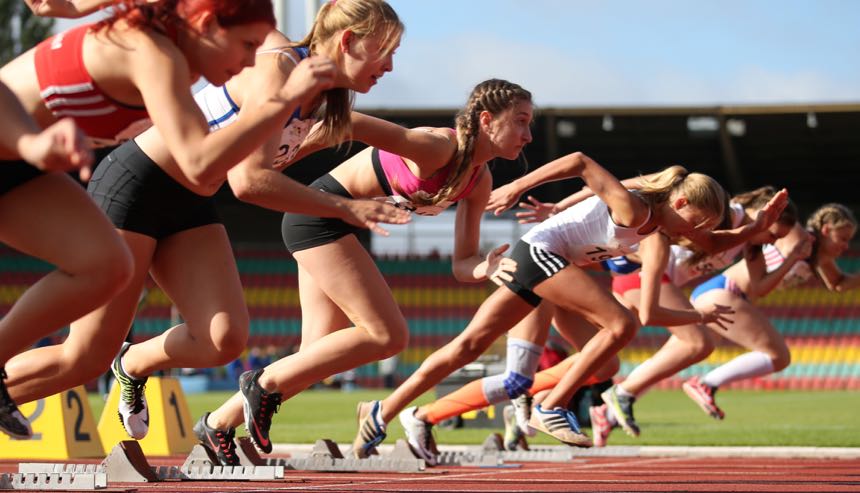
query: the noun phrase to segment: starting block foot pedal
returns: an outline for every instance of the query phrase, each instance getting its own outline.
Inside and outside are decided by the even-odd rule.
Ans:
[[[200,444],[195,444],[192,448],[184,463],[183,464],[182,469],[188,469],[192,467],[198,467],[205,464],[214,465],[218,465],[219,461],[216,455],[208,448]]]
[[[343,459],[344,457],[338,445],[332,439],[320,439],[316,441],[310,454],[311,457],[326,457],[334,459]]]
[[[124,440],[115,445],[111,452],[102,462],[104,469],[111,481],[124,482],[157,482],[159,479],[150,466],[138,442],[131,440]]]
[[[267,465],[266,461],[259,453],[257,449],[252,442],[250,438],[246,437],[239,437],[234,440],[236,447],[236,453],[238,456],[241,464],[247,466],[252,465],[256,466],[263,465]]]
[[[418,458],[407,441],[402,439],[397,439],[392,450],[388,456],[394,459],[414,459]]]
[[[504,441],[502,435],[496,432],[497,433],[491,433],[485,440],[482,445],[482,450],[485,452],[499,452],[505,450]]]

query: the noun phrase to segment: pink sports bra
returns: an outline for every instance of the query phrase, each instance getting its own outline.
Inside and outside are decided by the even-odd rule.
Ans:
[[[450,173],[452,168],[450,164],[438,170],[434,175],[427,179],[422,179],[414,175],[406,164],[401,156],[380,149],[374,148],[372,152],[372,160],[374,171],[384,192],[391,203],[421,215],[436,215],[455,202],[460,200],[469,194],[476,184],[482,168],[475,169],[466,186],[452,201],[444,201],[432,206],[416,206],[391,187],[392,182],[397,183],[399,189],[403,194],[411,195],[419,191],[423,191],[431,194],[435,193],[442,187]]]

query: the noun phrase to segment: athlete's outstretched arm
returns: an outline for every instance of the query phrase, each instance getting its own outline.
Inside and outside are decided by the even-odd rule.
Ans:
[[[581,177],[585,183],[609,208],[612,212],[612,220],[620,226],[631,226],[644,223],[649,214],[648,207],[641,199],[629,192],[615,176],[591,158],[580,152],[574,152],[542,166],[534,171],[523,177],[528,188],[547,182],[575,176]]]
[[[226,179],[228,171],[264,143],[283,123],[296,108],[321,92],[333,86],[336,69],[334,62],[326,57],[312,56],[303,60],[291,70],[284,83],[257,81],[259,90],[241,102],[242,110],[254,116],[239,119],[227,127],[211,133],[205,118],[188,89],[193,79],[183,54],[167,37],[151,33],[141,33],[136,39],[135,50],[140,51],[139,62],[130,66],[131,77],[139,90],[152,120],[167,149],[187,179],[189,188],[198,193],[210,194],[212,186]],[[249,42],[247,66],[254,66],[257,43]]]
[[[748,224],[729,230],[705,231],[698,228],[684,235],[699,247],[709,254],[718,253],[744,243],[753,236],[768,229],[772,224],[776,222],[782,212],[788,204],[788,190],[782,189],[758,212],[754,221]]]
[[[704,324],[713,322],[723,328],[733,321],[727,316],[735,312],[730,308],[720,305],[714,305],[705,310],[687,309],[689,310],[668,308],[660,304],[660,292],[661,280],[669,261],[670,242],[669,238],[662,234],[652,234],[641,241],[638,253],[642,264],[640,275],[641,282],[640,299],[638,310],[638,315],[642,325],[675,326],[700,323]]]
[[[468,196],[459,202],[456,211],[454,243],[454,250],[452,260],[452,268],[454,276],[459,282],[478,282],[488,279],[501,286],[502,280],[512,281],[511,273],[515,270],[516,264],[514,260],[502,255],[507,249],[509,245],[505,244],[495,248],[485,256],[481,255],[480,248],[480,225],[484,210],[492,185],[492,178],[488,169],[483,168],[477,183]]]
[[[527,202],[520,202],[518,206],[529,210],[525,212],[516,213],[520,223],[540,222],[594,195],[593,191],[587,186],[583,186],[580,190],[572,194],[555,204],[538,202],[533,196],[527,196]],[[529,185],[527,181],[516,180],[493,190],[486,210],[498,215],[514,205],[522,194],[535,186],[524,188]],[[642,178],[647,179],[657,174],[651,174],[622,180],[621,183],[625,188],[634,190],[642,188]]]
[[[755,299],[765,296],[778,286],[784,277],[798,261],[805,259],[812,253],[812,247],[813,243],[811,238],[805,238],[795,244],[780,266],[771,272],[767,272],[764,257],[759,247],[752,245],[745,256],[747,268],[749,273],[750,286],[748,295]]]
[[[448,130],[427,127],[407,128],[385,120],[354,111],[352,115],[353,129],[353,139],[408,159],[416,163],[424,170],[434,170],[442,167],[449,163],[457,149],[457,140],[454,134]]]
[[[617,178],[589,157],[580,152],[574,152],[544,165],[511,183],[508,189],[492,198],[486,208],[497,215],[515,204],[521,193],[544,183],[580,176],[594,193],[612,209],[613,220],[619,225],[626,226],[643,223],[649,211],[645,203],[631,194]]]
[[[274,164],[281,149],[281,132],[276,132],[262,145],[236,166],[228,171],[227,178],[234,195],[241,200],[271,210],[324,217],[336,217],[356,226],[368,228],[380,234],[388,235],[377,223],[401,224],[409,221],[409,214],[391,205],[371,200],[354,200],[310,188],[284,175]],[[254,67],[246,70],[238,77],[231,81],[228,88],[240,106],[239,118],[255,118],[243,103],[253,97],[254,93],[261,90],[261,85],[285,83],[289,72],[293,66],[292,61],[284,61],[285,57],[267,55],[260,58]],[[299,158],[324,147],[323,145],[313,146],[302,146],[296,156],[285,165],[294,164]]]

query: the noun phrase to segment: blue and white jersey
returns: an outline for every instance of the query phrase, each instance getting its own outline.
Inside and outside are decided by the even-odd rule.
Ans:
[[[571,207],[535,226],[522,237],[524,242],[563,257],[571,263],[581,266],[599,262],[632,252],[642,239],[658,231],[657,229],[646,234],[636,232],[642,225],[635,227],[624,227],[616,225],[612,219],[608,206],[598,197],[594,196]]]
[[[238,119],[239,107],[230,96],[226,86],[215,86],[208,84],[194,95],[195,100],[207,119],[208,124],[211,131],[227,127]],[[297,108],[284,125],[281,135],[281,140],[278,153],[273,161],[273,167],[279,170],[284,168],[292,161],[301,145],[307,137],[317,120],[313,118],[300,119],[301,113],[301,108]],[[308,49],[303,47],[259,51],[257,54],[267,54],[272,53],[288,57],[296,64],[310,55]],[[299,54],[299,59],[294,56],[293,51]]]

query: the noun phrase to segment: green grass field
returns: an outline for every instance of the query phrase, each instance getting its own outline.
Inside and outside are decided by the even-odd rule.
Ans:
[[[860,447],[860,427],[857,417],[860,406],[860,393],[847,391],[720,391],[719,402],[726,413],[726,420],[719,422],[708,417],[680,391],[655,391],[648,393],[636,407],[636,418],[642,429],[642,435],[637,439],[628,437],[619,429],[615,430],[608,441],[612,445],[778,446]],[[361,390],[348,393],[337,391],[313,390],[304,392],[282,405],[274,420],[271,435],[274,443],[311,443],[320,438],[330,438],[341,444],[350,444],[356,431],[355,406],[359,400],[381,399],[387,395],[386,390]],[[439,444],[480,444],[490,432],[502,430],[462,428],[458,429],[437,429],[436,436]],[[206,411],[214,409],[228,397],[230,393],[214,392],[186,396],[194,419]],[[403,437],[402,429],[396,419],[390,426],[387,442],[393,444],[395,439]],[[96,417],[100,416],[104,404],[98,395],[91,395],[90,401]],[[558,444],[552,438],[540,435],[529,440],[531,444]],[[432,394],[426,394],[417,403],[432,401]]]

